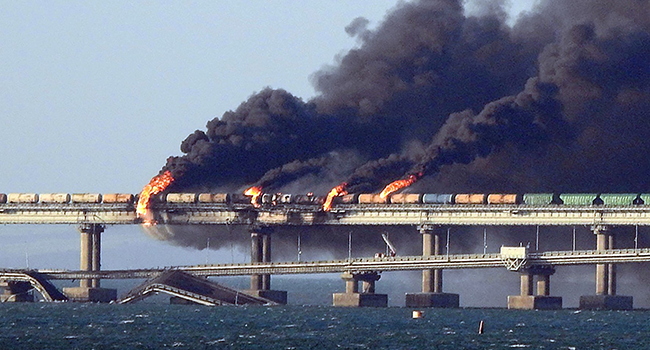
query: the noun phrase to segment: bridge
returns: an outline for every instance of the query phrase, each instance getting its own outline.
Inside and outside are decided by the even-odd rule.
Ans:
[[[151,207],[158,224],[181,225],[285,225],[294,226],[317,225],[485,225],[522,225],[556,226],[561,225],[609,225],[613,226],[628,225],[650,226],[650,206],[580,206],[558,205],[537,206],[521,205],[430,205],[424,204],[402,205],[398,204],[386,205],[338,205],[329,212],[324,212],[317,206],[285,205],[253,209],[250,205],[193,203],[189,204],[158,204]],[[57,204],[27,203],[0,204],[0,224],[84,224],[127,225],[140,224],[132,204],[91,204],[79,203]]]
[[[649,253],[642,249],[616,249],[616,237],[609,228],[616,226],[650,226],[650,206],[641,205],[619,206],[597,205],[449,205],[415,204],[348,204],[335,206],[332,211],[324,212],[316,205],[282,205],[257,208],[243,204],[193,203],[156,203],[151,209],[157,223],[172,225],[239,225],[249,227],[251,234],[251,264],[174,267],[197,276],[251,275],[251,295],[262,298],[286,300],[286,292],[270,290],[271,274],[340,272],[346,284],[346,293],[333,299],[336,305],[384,305],[384,299],[374,294],[374,285],[381,271],[422,270],[422,292],[407,296],[407,306],[458,306],[458,295],[442,293],[442,271],[446,269],[504,267],[504,261],[510,261],[510,268],[522,273],[521,295],[512,298],[508,305],[514,308],[557,308],[559,298],[549,296],[550,275],[554,272],[553,266],[588,264],[596,264],[596,295],[581,297],[581,308],[632,308],[631,297],[616,296],[616,263],[647,262]],[[39,271],[50,279],[71,278],[80,280],[80,287],[65,290],[72,300],[88,298],[89,290],[100,289],[99,280],[110,278],[147,278],[159,274],[162,270],[100,271],[101,234],[109,225],[137,225],[141,223],[131,203],[8,203],[0,205],[0,224],[59,224],[78,225],[81,233],[81,271]],[[271,262],[271,239],[274,228],[288,226],[410,226],[418,229],[422,237],[423,256],[310,262]],[[597,249],[593,251],[527,253],[514,259],[504,260],[503,254],[461,255],[441,255],[441,236],[446,229],[457,225],[468,226],[590,226],[596,238]],[[533,295],[533,279],[537,279],[538,295]],[[359,291],[358,282],[363,282],[363,290]],[[115,299],[111,294],[106,299]]]
[[[155,277],[167,271],[182,271],[193,275],[206,277],[259,275],[270,274],[277,275],[331,273],[353,273],[439,269],[456,269],[507,268],[514,271],[523,270],[530,266],[538,266],[549,265],[556,266],[635,263],[650,262],[650,248],[642,249],[615,249],[604,251],[592,250],[535,252],[529,253],[517,262],[511,257],[506,257],[500,253],[480,254],[463,254],[428,256],[407,256],[376,258],[358,258],[338,260],[302,262],[283,262],[197,265],[189,266],[173,266],[161,268],[118,270],[86,271],[57,270],[43,269],[34,271],[53,280],[106,279],[142,279]],[[22,273],[26,270],[4,270],[0,269],[0,273]]]

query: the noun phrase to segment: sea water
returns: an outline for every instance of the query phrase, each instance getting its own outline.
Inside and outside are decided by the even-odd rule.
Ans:
[[[60,303],[0,304],[0,349],[156,349],[169,348],[192,349],[506,349],[517,348],[540,349],[649,349],[650,312],[644,311],[519,311],[500,309],[425,309],[422,318],[412,319],[412,309],[395,307],[385,308],[336,308],[328,306],[294,306],[216,307],[154,304],[114,305]],[[477,333],[481,319],[485,325],[483,334]]]
[[[289,292],[289,306],[227,306],[169,305],[169,298],[162,295],[131,305],[64,303],[0,303],[0,349],[161,349],[168,348],[191,349],[511,349],[650,349],[650,311],[589,311],[569,310],[547,311],[524,311],[495,308],[423,309],[423,318],[412,319],[413,308],[398,307],[378,308],[336,308],[331,306],[331,292],[341,292],[344,286],[338,277],[328,278],[274,278],[274,286]],[[137,283],[131,281],[103,281],[102,286],[117,288],[122,295]],[[250,282],[246,277],[218,281],[243,290]],[[391,290],[389,305],[399,304],[404,299]],[[478,334],[479,323],[484,320],[484,334]]]

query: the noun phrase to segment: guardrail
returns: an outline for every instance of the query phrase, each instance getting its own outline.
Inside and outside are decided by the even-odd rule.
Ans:
[[[436,269],[500,268],[505,267],[499,252],[490,254],[468,254],[425,256],[409,256],[378,258],[361,258],[338,260],[303,262],[285,262],[205,265],[181,266],[151,269],[123,270],[105,270],[96,272],[56,270],[37,270],[51,279],[89,279],[93,278],[112,279],[150,278],[170,270],[179,270],[199,276],[230,276],[260,274],[300,274],[385,271]],[[556,251],[528,254],[526,265],[580,265],[614,263],[650,262],[650,249],[617,249],[602,251],[595,250],[573,251]]]

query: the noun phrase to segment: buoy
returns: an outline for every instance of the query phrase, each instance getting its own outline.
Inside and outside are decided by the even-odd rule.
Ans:
[[[412,313],[412,318],[414,319],[418,319],[422,317],[422,311],[418,310],[414,310]]]
[[[479,325],[478,334],[483,334],[484,332],[484,322],[485,321],[481,320]]]

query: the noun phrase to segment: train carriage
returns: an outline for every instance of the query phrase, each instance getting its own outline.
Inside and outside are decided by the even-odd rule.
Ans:
[[[35,193],[9,193],[7,196],[7,202],[10,203],[38,203],[39,201],[39,195]]]
[[[67,193],[45,193],[39,195],[39,199],[41,203],[56,203],[60,204],[65,203],[69,203],[71,200],[71,195]]]

